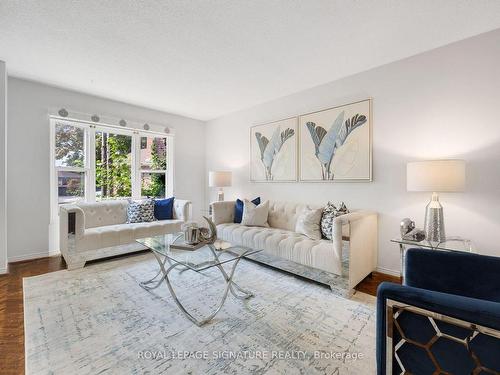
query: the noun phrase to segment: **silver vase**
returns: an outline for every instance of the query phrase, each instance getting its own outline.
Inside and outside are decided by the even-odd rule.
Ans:
[[[196,245],[199,241],[199,229],[196,223],[188,223],[183,226],[184,236],[184,240],[186,244],[191,245]]]
[[[438,193],[433,193],[431,200],[427,206],[426,205],[426,210],[424,226],[425,235],[427,240],[433,242],[443,242],[446,240],[444,223],[443,208],[439,201]]]

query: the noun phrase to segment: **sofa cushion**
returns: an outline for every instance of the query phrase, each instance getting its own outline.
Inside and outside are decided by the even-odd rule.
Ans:
[[[258,206],[250,201],[245,199],[244,202],[244,207],[242,219],[242,225],[254,226],[267,227],[268,225],[268,219],[269,201],[266,201]]]
[[[85,228],[92,228],[102,226],[118,224],[122,224],[127,222],[127,214],[128,200],[107,200],[109,201],[93,202],[94,203],[80,202],[76,203],[75,205],[81,208],[85,216]]]
[[[322,206],[302,204],[288,202],[270,201],[268,221],[270,227],[283,229],[291,231],[295,231],[297,221],[298,217],[304,209],[308,207],[312,209],[319,208]]]
[[[174,197],[158,200],[154,200],[154,215],[157,220],[168,220],[173,219]]]
[[[298,217],[295,230],[299,233],[303,234],[312,239],[318,240],[322,238],[321,229],[320,223],[323,211],[321,208],[317,209],[313,209],[306,208],[302,212]]]
[[[241,223],[242,219],[244,206],[244,202],[242,200],[238,199],[237,199],[235,204],[234,213],[234,223]],[[250,201],[256,205],[259,205],[261,202],[260,197],[258,197]]]
[[[296,232],[282,229],[257,227],[250,227],[239,224],[231,223],[225,223],[217,225],[218,238],[229,242],[234,246],[241,246],[256,249],[261,249],[266,253],[312,267],[318,268],[330,272],[334,272],[335,266],[332,256],[334,251],[332,241],[322,239],[318,240],[313,240]]]
[[[93,228],[85,230],[83,237],[77,241],[77,250],[83,251],[103,248],[133,243],[136,239],[160,235],[177,232],[181,230],[182,220],[159,220],[159,221],[136,223],[130,223],[111,225]]]
[[[133,200],[129,200],[129,205],[127,211],[128,219],[127,223],[132,223],[151,222],[155,220],[154,213],[154,199],[146,199],[144,200],[139,200],[135,201]]]

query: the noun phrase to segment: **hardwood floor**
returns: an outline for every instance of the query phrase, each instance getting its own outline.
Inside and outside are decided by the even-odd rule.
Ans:
[[[22,281],[23,277],[29,277],[59,270],[66,268],[64,260],[60,256],[56,256],[9,264],[9,273],[5,275],[0,275],[0,359],[0,374],[5,375],[10,374],[15,375],[24,374],[24,332],[23,309],[23,294]]]
[[[58,256],[50,257],[27,261],[12,263],[9,266],[9,273],[5,275],[0,275],[0,374],[5,375],[17,375],[24,374],[24,332],[23,309],[23,294],[22,281],[23,277],[27,277],[34,276],[65,269],[66,265],[62,257]],[[376,272],[370,275],[358,285],[357,290],[368,294],[375,295],[378,286],[382,281],[400,282],[399,277],[392,276]]]
[[[371,276],[366,277],[361,283],[357,285],[356,290],[361,292],[375,296],[379,284],[383,282],[388,282],[401,283],[400,277],[398,277],[378,272],[373,272]]]

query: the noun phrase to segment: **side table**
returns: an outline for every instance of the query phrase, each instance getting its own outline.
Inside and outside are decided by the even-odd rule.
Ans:
[[[404,276],[405,259],[405,255],[406,249],[411,248],[420,248],[443,251],[456,251],[476,253],[471,240],[458,237],[449,237],[443,242],[433,242],[425,240],[419,242],[410,240],[400,239],[402,238],[391,239],[391,242],[399,244],[400,254],[401,268],[400,275],[402,281]]]

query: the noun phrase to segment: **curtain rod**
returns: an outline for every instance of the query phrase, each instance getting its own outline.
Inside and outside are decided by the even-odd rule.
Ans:
[[[118,128],[130,128],[159,133],[160,134],[169,134],[173,133],[173,129],[167,124],[160,124],[129,120],[111,115],[102,115],[95,113],[93,114],[76,111],[69,111],[65,108],[49,107],[48,112],[49,116],[63,120],[66,119],[71,119],[75,121],[81,121],[90,124],[104,124],[108,126],[115,126]]]
[[[83,123],[96,126],[100,126],[112,128],[119,130],[128,130],[143,133],[156,135],[160,135],[163,137],[172,137],[175,135],[170,132],[166,133],[167,132],[161,132],[133,127],[130,127],[110,124],[106,122],[98,122],[86,120],[78,118],[70,117],[65,117],[57,115],[49,114],[49,118],[63,121],[76,122]]]

